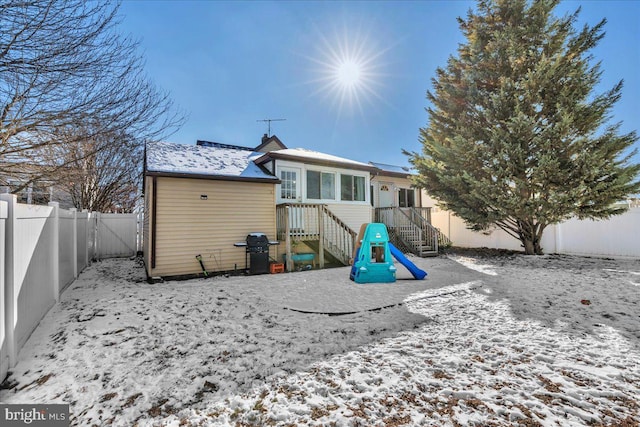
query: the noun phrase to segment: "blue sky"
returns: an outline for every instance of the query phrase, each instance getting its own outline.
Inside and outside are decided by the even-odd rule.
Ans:
[[[188,115],[187,123],[168,141],[193,144],[198,139],[255,147],[268,127],[261,119],[287,119],[271,123],[271,130],[290,148],[302,147],[356,160],[406,165],[407,160],[400,150],[419,151],[418,129],[428,123],[426,95],[437,67],[445,65],[448,58],[464,40],[456,20],[476,4],[468,1],[329,2],[205,1],[130,1],[124,1],[120,9],[122,32],[140,40],[148,75],[159,87],[170,92],[174,100]],[[594,24],[607,17],[606,37],[592,53],[601,62],[604,72],[599,92],[609,89],[622,78],[625,82],[622,98],[613,111],[613,121],[622,121],[624,132],[638,129],[640,106],[640,1],[565,1],[557,9],[558,14],[572,12],[581,5],[580,23]]]

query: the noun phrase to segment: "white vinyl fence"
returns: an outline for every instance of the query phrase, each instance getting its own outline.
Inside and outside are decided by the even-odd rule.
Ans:
[[[0,382],[4,379],[8,370],[17,363],[19,352],[40,321],[59,299],[61,294],[77,277],[80,272],[94,259],[135,256],[138,249],[136,214],[102,214],[61,209],[55,201],[46,206],[30,205],[17,203],[16,195],[0,194],[0,306],[2,310],[0,317]]]
[[[574,218],[559,224],[549,226],[545,229],[542,241],[542,248],[545,253],[553,253],[575,255],[632,258],[640,258],[640,244],[637,239],[640,234],[640,207],[632,207],[624,214],[612,217],[606,220],[580,220]],[[432,224],[449,237],[453,245],[463,247],[483,247],[499,249],[522,250],[520,241],[512,237],[500,229],[496,229],[489,234],[485,234],[469,230],[462,219],[447,211],[438,211],[434,209],[431,214]]]
[[[100,258],[106,258],[128,256],[127,254],[135,255],[137,248],[137,214],[112,214],[97,213],[97,252]]]

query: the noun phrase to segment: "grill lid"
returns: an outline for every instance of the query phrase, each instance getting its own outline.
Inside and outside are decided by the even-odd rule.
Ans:
[[[269,247],[269,241],[265,233],[250,233],[246,238],[246,242],[247,246],[252,247]]]
[[[268,246],[273,245],[278,245],[281,243],[278,241],[269,241],[267,235],[264,233],[258,232],[254,232],[247,235],[245,241],[243,242],[234,243],[234,246],[238,247],[257,248],[267,249],[268,251]]]

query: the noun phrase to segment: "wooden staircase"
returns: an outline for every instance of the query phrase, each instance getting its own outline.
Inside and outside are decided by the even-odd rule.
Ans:
[[[441,242],[446,244],[446,236],[441,235],[440,231],[431,225],[429,220],[431,211],[427,208],[408,208],[388,207],[388,208],[375,208],[375,221],[383,223],[387,226],[391,242],[403,252],[409,252],[421,257],[436,256],[438,252]]]
[[[349,265],[352,259],[357,233],[342,221],[323,204],[301,204],[285,203],[276,205],[276,222],[277,240],[285,242],[285,250],[287,262],[287,268],[290,272],[294,266],[291,257],[293,253],[292,248],[294,242],[303,242],[318,254],[319,267],[323,268],[329,264],[339,263],[343,265]]]

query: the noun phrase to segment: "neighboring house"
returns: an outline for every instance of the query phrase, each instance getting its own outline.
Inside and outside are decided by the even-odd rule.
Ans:
[[[29,182],[32,179],[30,173],[35,173],[39,171],[38,167],[33,165],[25,165],[26,172],[20,173],[14,173],[11,175],[7,175],[1,172],[3,170],[12,168],[3,168],[0,163],[0,188],[0,193],[8,193],[17,195],[17,200],[19,203],[39,205],[46,205],[51,201],[59,202],[61,208],[68,209],[73,207],[70,195],[62,186],[44,178]],[[29,183],[25,186],[28,181]]]
[[[371,180],[373,206],[382,208],[391,207],[396,207],[405,208],[422,206],[421,201],[421,192],[414,187],[411,179],[412,173],[410,168],[379,163],[371,162],[369,163],[377,169]]]
[[[438,253],[439,238],[440,233],[431,226],[430,208],[420,189],[415,187],[412,178],[413,172],[410,168],[379,163],[371,162],[369,163],[376,168],[376,173],[372,176],[371,193],[374,209],[373,221],[384,223],[387,227],[392,242],[403,251],[412,253],[419,256],[430,256]]]
[[[356,234],[362,224],[378,220],[386,223],[395,242],[403,250],[422,255],[437,252],[437,243],[428,242],[428,210],[420,210],[420,193],[411,186],[410,170],[387,165],[360,162],[310,150],[287,148],[277,137],[264,135],[260,145],[254,148],[203,141],[198,141],[196,146],[170,143],[149,143],[146,148],[144,193],[145,197],[144,254],[148,276],[186,276],[202,273],[196,256],[201,254],[207,270],[217,273],[245,269],[245,250],[234,246],[252,232],[263,232],[272,240],[279,240],[282,244],[271,249],[271,256],[279,261],[286,259],[288,269],[294,268],[296,261],[312,259],[320,268],[330,265],[348,265],[352,257]]]

